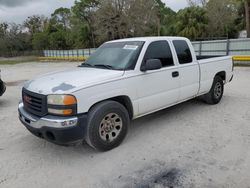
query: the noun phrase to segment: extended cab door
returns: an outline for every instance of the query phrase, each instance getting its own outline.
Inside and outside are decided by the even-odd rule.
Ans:
[[[172,52],[168,41],[164,40],[160,40],[162,41],[157,41],[150,43],[147,49],[143,60],[142,65],[147,61],[145,60],[153,59],[157,59],[161,60],[162,65],[161,69],[157,70],[142,72],[139,78],[138,96],[139,100],[138,99],[139,109],[139,115],[143,115],[166,107],[177,102],[179,98],[179,76],[178,69],[174,62]]]
[[[176,54],[179,64],[180,87],[180,96],[179,100],[181,101],[189,99],[194,97],[198,94],[199,86],[200,74],[199,65],[195,57],[194,58],[195,53],[190,50],[192,47],[191,43],[185,40],[173,40],[173,44],[175,49]]]

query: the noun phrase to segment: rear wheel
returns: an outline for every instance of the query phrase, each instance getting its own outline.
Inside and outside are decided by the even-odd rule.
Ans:
[[[203,97],[206,103],[211,104],[218,104],[221,100],[223,96],[224,92],[224,84],[222,78],[218,76],[217,75],[214,79],[214,81],[211,89],[208,94],[204,95]]]
[[[101,151],[107,151],[119,146],[124,139],[127,133],[128,127],[130,122],[129,115],[125,107],[121,104],[117,102],[113,101],[105,101],[98,104],[91,109],[88,116],[88,118],[86,140],[87,143],[94,148]]]

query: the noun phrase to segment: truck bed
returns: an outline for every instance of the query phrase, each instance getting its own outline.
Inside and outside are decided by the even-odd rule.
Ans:
[[[208,92],[207,89],[212,87],[211,86],[215,75],[220,72],[225,72],[225,83],[229,82],[232,76],[233,72],[233,68],[232,57],[230,56],[200,56],[198,62],[200,66],[200,93],[206,93]]]

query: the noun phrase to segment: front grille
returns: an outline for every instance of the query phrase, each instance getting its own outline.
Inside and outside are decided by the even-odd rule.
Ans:
[[[44,95],[39,94],[31,92],[23,88],[22,93],[22,97],[24,105],[24,109],[32,114],[36,115],[41,117],[46,115],[47,113],[47,97]]]

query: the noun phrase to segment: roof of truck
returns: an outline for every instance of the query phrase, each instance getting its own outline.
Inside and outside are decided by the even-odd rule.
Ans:
[[[170,40],[174,40],[178,39],[187,40],[187,38],[181,37],[164,36],[158,36],[160,37],[144,37],[128,38],[122,39],[110,41],[108,43],[116,42],[120,42],[135,41],[142,41],[146,42],[150,41],[149,42],[157,40],[165,40],[169,39]]]

